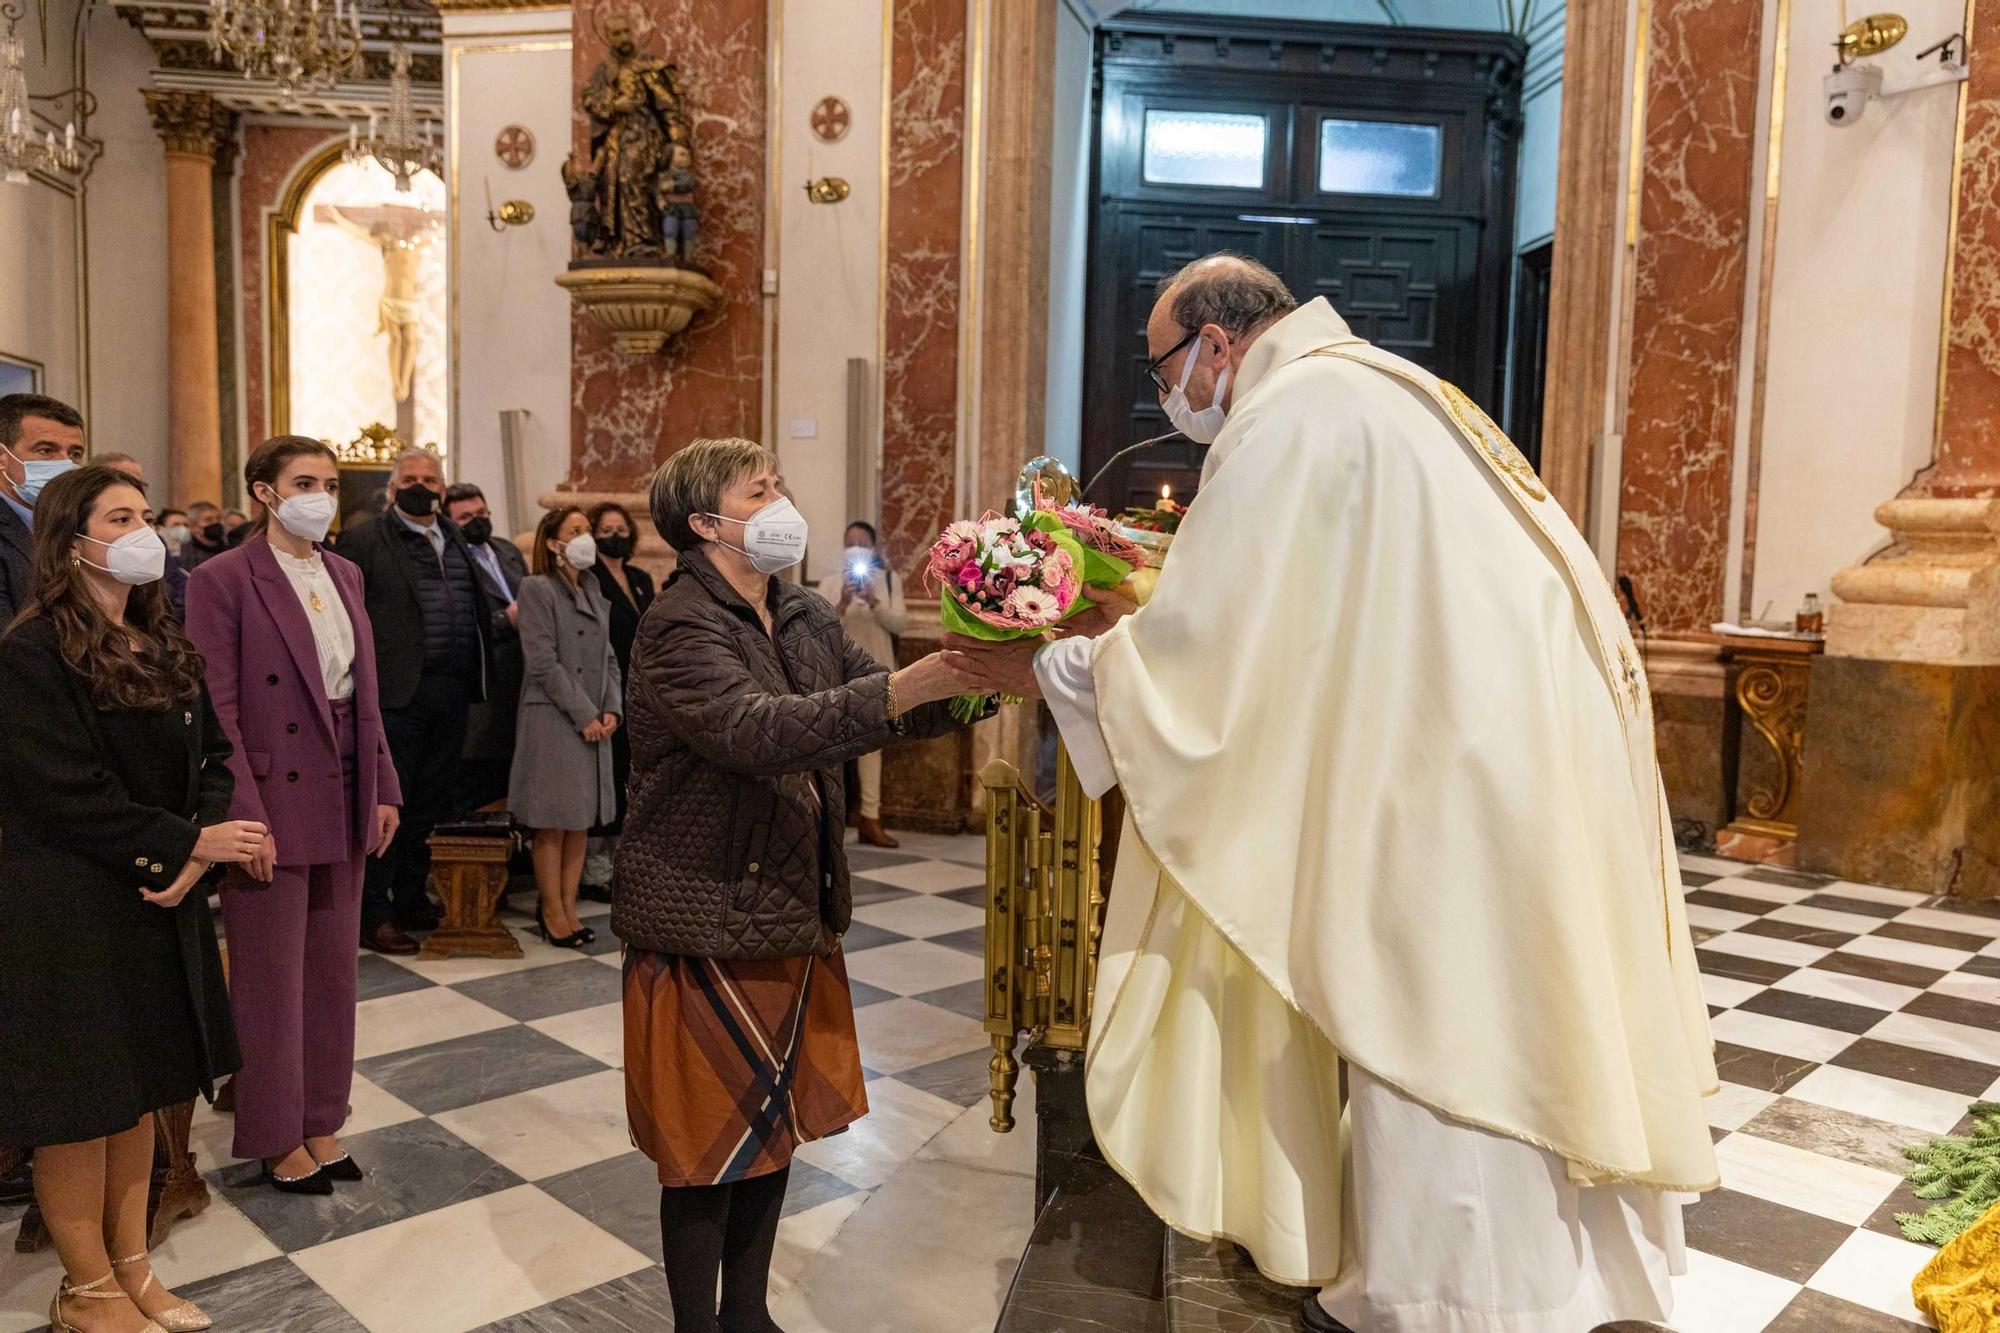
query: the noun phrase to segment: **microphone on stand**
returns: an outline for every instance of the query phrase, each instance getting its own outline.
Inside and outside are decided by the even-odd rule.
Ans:
[[[1164,434],[1141,441],[1120,450],[1096,472],[1078,494],[1087,500],[1094,489],[1115,466],[1129,456],[1145,449],[1183,437],[1181,431],[1174,429]]]
[[[1639,605],[1632,579],[1628,574],[1618,574],[1617,585],[1623,599],[1627,611],[1630,616],[1643,631],[1645,625],[1645,618]]]

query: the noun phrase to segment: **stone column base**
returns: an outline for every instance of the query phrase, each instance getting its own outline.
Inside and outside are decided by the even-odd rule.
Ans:
[[[1828,655],[1813,663],[1805,750],[1804,805],[1799,838],[1799,868],[1850,880],[1924,892],[1979,898],[2000,898],[2000,666],[1875,661]]]

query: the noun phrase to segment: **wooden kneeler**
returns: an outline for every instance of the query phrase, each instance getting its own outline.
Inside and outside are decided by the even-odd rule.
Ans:
[[[499,920],[516,839],[505,813],[491,815],[475,814],[465,819],[437,826],[429,840],[432,857],[430,886],[442,905],[442,922],[422,943],[419,956],[428,959],[461,957],[522,958],[521,945]]]

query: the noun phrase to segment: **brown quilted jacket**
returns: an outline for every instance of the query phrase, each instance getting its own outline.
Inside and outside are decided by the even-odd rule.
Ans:
[[[835,610],[811,591],[773,579],[769,604],[774,628],[768,636],[756,614],[698,549],[681,555],[677,572],[641,620],[633,652],[625,715],[632,752],[628,813],[617,854],[613,932],[628,945],[656,952],[725,959],[762,959],[830,953],[851,922],[852,903],[843,840],[845,816],[844,762],[898,739],[940,735],[957,725],[942,704],[911,710],[897,725],[888,718],[887,671],[845,637]]]

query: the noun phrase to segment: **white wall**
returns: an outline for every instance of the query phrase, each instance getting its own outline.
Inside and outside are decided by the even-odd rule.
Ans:
[[[879,364],[882,212],[883,16],[881,0],[773,0],[782,48],[778,118],[771,131],[772,151],[778,153],[777,196],[766,205],[776,211],[778,292],[772,431],[786,478],[812,529],[807,569],[816,575],[835,567],[850,515],[848,511],[847,360],[866,357],[870,367],[864,446],[879,460]],[[850,108],[850,130],[840,142],[824,144],[810,130],[811,109],[826,96],[840,97]],[[839,205],[812,205],[802,189],[806,179],[837,175],[849,181],[853,193]]]
[[[1858,124],[1836,129],[1824,120],[1821,82],[1834,25],[1822,6],[1806,5],[1792,9],[1770,325],[1753,588],[1747,614],[1788,619],[1807,591],[1825,593],[1833,572],[1858,563],[1886,539],[1871,514],[1931,458],[1956,106],[1955,89],[1928,90],[1872,104]],[[1913,73],[1913,54],[1962,23],[1961,0],[1911,0],[1897,7],[1912,23],[1904,45],[1878,58],[1891,82]]]
[[[105,148],[86,185],[87,276],[89,316],[89,432],[93,448],[130,453],[142,462],[151,478],[165,479],[168,461],[168,338],[164,152],[140,93],[155,64],[150,42],[107,5],[93,10],[89,19],[89,73],[99,103],[89,129]]]
[[[1081,471],[1081,428],[1087,261],[1090,213],[1091,129],[1091,93],[1094,41],[1091,29],[1077,9],[1062,0],[1057,0],[1050,236],[1050,292],[1044,452],[1064,462],[1074,472]]]
[[[447,111],[447,179],[454,225],[450,258],[453,411],[450,475],[482,486],[498,513],[503,506],[508,479],[501,452],[499,413],[524,408],[527,488],[501,526],[518,531],[539,513],[535,498],[564,481],[570,466],[570,301],[554,281],[571,257],[567,201],[558,170],[570,147],[570,10],[566,7],[491,13],[445,13],[444,32]],[[535,158],[522,170],[510,170],[493,152],[500,129],[515,123],[527,127],[536,139]],[[486,185],[490,182],[494,204],[521,198],[535,207],[534,222],[495,233],[486,220]]]

